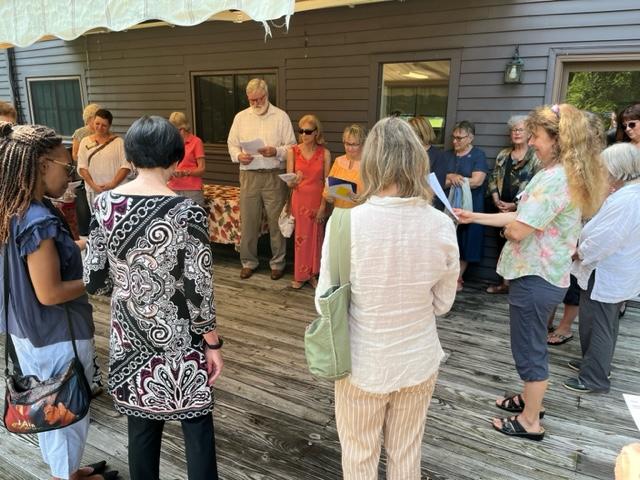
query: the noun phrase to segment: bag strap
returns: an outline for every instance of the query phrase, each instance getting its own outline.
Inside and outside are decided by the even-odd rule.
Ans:
[[[114,140],[119,137],[115,136],[112,136],[104,143],[99,146],[93,151],[89,155],[87,159],[87,166],[89,166],[91,160],[96,154],[102,150]]]
[[[9,268],[8,264],[9,258],[8,252],[9,244],[7,240],[3,248],[4,252],[3,267],[3,278],[4,304],[5,336],[5,350],[4,354],[5,366],[5,377],[9,377],[9,345],[11,341],[9,331],[8,319],[9,297],[8,277],[9,273]]]
[[[344,285],[350,282],[351,233],[351,209],[334,208],[331,218],[330,242],[329,246],[330,254],[330,265],[329,265],[331,281],[331,285]]]

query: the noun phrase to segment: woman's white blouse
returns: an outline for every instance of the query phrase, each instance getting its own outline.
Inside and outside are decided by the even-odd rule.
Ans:
[[[640,183],[632,183],[623,187],[609,196],[597,214],[587,223],[582,231],[578,246],[579,259],[573,263],[572,272],[583,290],[587,289],[589,277],[595,268],[595,279],[591,299],[605,303],[618,303],[640,295]]]
[[[351,301],[349,317],[352,370],[350,382],[363,390],[374,393],[387,393],[423,382],[438,370],[443,353],[437,334],[435,316],[448,312],[454,302],[459,268],[459,254],[454,224],[446,215],[430,206],[425,200],[418,198],[374,197],[351,211]],[[316,299],[330,287],[329,256],[329,240],[331,225],[329,221],[323,247],[319,282],[316,292]]]

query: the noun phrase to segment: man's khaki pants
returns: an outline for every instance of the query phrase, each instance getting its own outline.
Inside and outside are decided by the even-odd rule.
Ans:
[[[378,469],[383,433],[385,450],[387,455],[387,480],[421,480],[421,446],[427,413],[437,378],[437,372],[425,382],[387,394],[375,394],[366,392],[353,385],[348,377],[335,382],[335,401],[336,421],[342,452],[343,480],[374,480],[378,478]]]
[[[279,170],[240,170],[240,206],[241,228],[240,258],[243,267],[254,269],[258,267],[257,245],[261,227],[263,207],[266,212],[268,220],[272,257],[270,261],[270,269],[283,270],[285,266],[286,246],[286,239],[282,236],[278,224],[278,219],[288,195],[288,186],[277,176],[283,171]]]

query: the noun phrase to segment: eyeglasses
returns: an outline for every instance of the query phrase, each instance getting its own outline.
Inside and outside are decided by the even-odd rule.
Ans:
[[[524,133],[525,131],[525,129],[523,128],[514,128],[510,130],[512,131],[510,132],[515,133]]]
[[[68,176],[72,176],[75,170],[75,166],[73,163],[69,163],[61,162],[44,156],[44,160],[46,160],[56,164],[64,167],[66,172]]]
[[[467,138],[468,138],[469,135],[463,136],[455,136],[455,135],[451,138],[453,138],[453,141],[461,141]]]
[[[309,135],[313,134],[317,129],[316,128],[312,129],[303,129],[301,128],[297,130],[299,131],[298,132],[301,136],[302,134]]]
[[[625,129],[629,128],[630,129],[634,129],[638,123],[637,121],[631,121],[622,124],[623,128]]]
[[[357,148],[361,146],[361,144],[359,143],[350,143],[344,142],[344,146],[350,148]]]

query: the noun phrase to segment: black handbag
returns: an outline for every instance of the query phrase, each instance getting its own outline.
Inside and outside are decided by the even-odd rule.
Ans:
[[[8,244],[6,243],[4,259],[4,304],[6,335],[5,348],[5,374],[6,388],[5,395],[4,424],[8,431],[18,434],[33,434],[63,428],[77,422],[86,416],[89,411],[91,399],[91,391],[76,349],[75,338],[68,308],[65,304],[65,313],[72,341],[74,356],[65,369],[63,373],[43,381],[32,375],[22,375],[18,373],[9,374],[8,352],[11,339],[8,326],[9,290]]]

